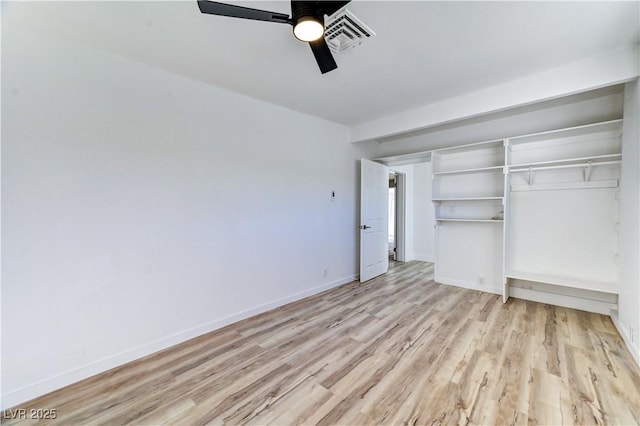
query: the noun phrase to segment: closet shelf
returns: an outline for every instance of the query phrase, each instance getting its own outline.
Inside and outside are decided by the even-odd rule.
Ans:
[[[459,222],[471,222],[492,223],[502,223],[503,221],[504,220],[492,219],[472,219],[450,218],[436,218],[436,221],[440,221]]]
[[[577,279],[544,274],[515,271],[508,271],[505,277],[512,279],[516,279],[566,287],[593,291],[611,294],[618,294],[617,284],[612,282],[600,282]]]
[[[517,145],[531,143],[559,138],[566,138],[579,137],[604,132],[617,132],[618,137],[621,135],[622,119],[616,119],[608,121],[577,126],[569,128],[558,129],[540,132],[526,135],[522,135],[510,138],[509,139],[511,143]]]
[[[595,166],[621,164],[621,159],[594,162],[590,157],[587,161],[578,162],[578,163],[573,162],[565,164],[547,165],[523,167],[521,168],[511,166],[507,167],[508,173],[522,173],[520,172],[528,173],[527,182],[531,186],[533,183],[533,172],[539,171],[560,169],[577,168],[583,168],[583,179],[585,183],[590,181],[592,171]],[[571,161],[573,160],[559,160],[559,162],[564,162]]]
[[[579,157],[573,158],[542,161],[523,163],[509,165],[509,169],[514,168],[525,168],[532,167],[550,165],[560,165],[567,164],[565,165],[574,164],[583,165],[591,161],[592,165],[601,164],[608,160],[621,160],[621,153],[616,153],[614,154],[608,154],[586,157]]]
[[[571,182],[555,183],[535,184],[511,185],[510,192],[527,191],[544,191],[561,190],[584,189],[618,188],[619,184],[617,179],[612,179],[610,180],[593,181],[583,182]]]
[[[504,166],[492,166],[486,167],[464,169],[448,171],[441,171],[432,173],[435,176],[449,175],[462,174],[471,173],[494,172],[503,171]]]
[[[444,202],[467,201],[494,201],[503,200],[503,196],[498,196],[494,197],[446,197],[432,198],[431,201],[434,202]]]

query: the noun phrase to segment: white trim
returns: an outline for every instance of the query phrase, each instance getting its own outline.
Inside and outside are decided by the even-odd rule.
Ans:
[[[439,276],[433,279],[437,283],[446,285],[450,285],[464,288],[474,290],[502,295],[502,288],[499,286],[478,285],[474,283],[456,279],[445,277]]]
[[[104,372],[116,367],[162,350],[250,317],[321,292],[358,280],[358,275],[354,274],[316,287],[233,314],[200,325],[130,349],[121,352],[63,373],[6,393],[2,395],[0,405],[3,410],[17,405],[79,381]]]
[[[640,348],[639,348],[633,344],[623,324],[619,321],[618,317],[614,312],[610,316],[612,321],[619,333],[622,337],[629,351],[639,367],[640,365]]]

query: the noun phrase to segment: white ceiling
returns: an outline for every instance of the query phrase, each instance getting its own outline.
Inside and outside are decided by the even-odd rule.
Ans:
[[[358,48],[335,55],[339,69],[323,75],[319,71],[309,47],[294,38],[288,25],[251,21],[201,14],[195,0],[171,2],[85,2],[3,3],[3,19],[51,32],[178,74],[289,108],[337,122],[352,125],[466,93],[620,48],[636,45],[640,39],[640,2],[518,2],[354,1],[347,7],[378,35]],[[278,1],[243,2],[234,3],[289,14],[289,3]]]

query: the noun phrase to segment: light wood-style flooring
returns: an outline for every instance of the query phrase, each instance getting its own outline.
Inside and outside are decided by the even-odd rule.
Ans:
[[[512,299],[504,306],[499,296],[434,283],[431,263],[411,262],[407,264],[395,263],[388,274],[363,284],[355,282],[285,306],[238,323],[78,383],[25,404],[23,408],[56,408],[57,419],[47,423],[69,425],[102,424],[156,425],[161,424],[199,425],[206,424],[321,424],[325,425],[424,424],[640,424],[640,372],[608,317],[526,301]],[[31,421],[4,421],[8,424],[28,425]]]

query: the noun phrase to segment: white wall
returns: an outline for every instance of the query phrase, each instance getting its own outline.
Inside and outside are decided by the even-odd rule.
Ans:
[[[602,55],[589,58],[492,86],[483,88],[457,96],[445,99],[355,125],[350,128],[351,141],[356,142],[395,136],[446,123],[454,123],[472,117],[480,117],[484,115],[492,115],[521,106],[527,106],[549,100],[554,100],[578,93],[582,93],[632,80],[639,76],[639,45],[631,47],[620,48]]]
[[[614,322],[640,365],[640,189],[640,84],[637,80],[626,85],[625,95],[623,137],[623,156],[620,201],[620,231],[619,250],[620,260],[619,275],[620,279],[619,308],[618,318],[614,317]]]
[[[445,147],[492,140],[556,129],[622,118],[624,98],[622,87],[616,86],[565,98],[529,106],[440,126],[415,134],[391,139],[387,142],[380,143],[381,156],[403,154]]]
[[[435,212],[433,204],[431,200],[432,186],[432,162],[426,162],[413,165],[414,188],[413,197],[414,219],[413,255],[415,259],[425,261],[434,262],[435,256],[435,231],[434,227],[435,221]]]
[[[21,29],[21,23],[4,16],[2,63],[2,228],[2,408],[6,407],[256,313],[353,279],[356,275],[358,246],[359,158],[375,156],[372,149],[350,144],[345,127],[183,78],[65,40]]]

